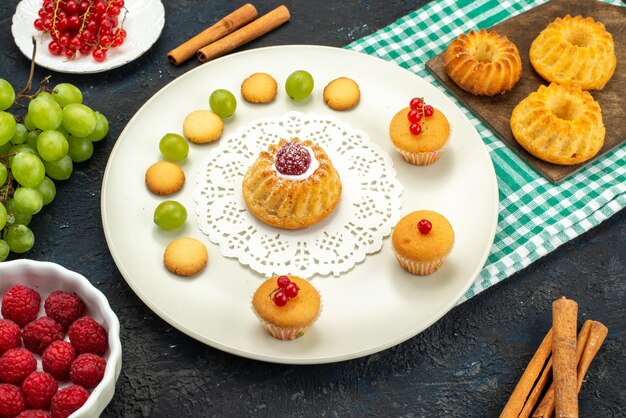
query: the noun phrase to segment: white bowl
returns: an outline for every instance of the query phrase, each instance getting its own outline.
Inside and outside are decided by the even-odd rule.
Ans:
[[[57,289],[68,292],[76,292],[85,304],[85,315],[90,316],[104,326],[108,334],[108,349],[104,356],[107,361],[107,365],[102,381],[94,388],[85,404],[70,417],[74,418],[99,416],[114,395],[116,381],[119,376],[121,368],[121,344],[119,336],[119,322],[117,317],[110,307],[107,298],[83,276],[54,263],[22,259],[0,263],[0,297],[12,286],[16,284],[21,284],[32,288],[39,292],[42,301],[39,316],[45,315],[43,303],[48,295]]]

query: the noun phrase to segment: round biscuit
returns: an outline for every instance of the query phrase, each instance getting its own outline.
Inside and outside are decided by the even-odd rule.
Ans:
[[[224,125],[222,119],[216,114],[208,110],[196,110],[187,115],[183,124],[183,132],[185,137],[193,143],[201,144],[211,142],[216,140],[221,136]]]
[[[254,73],[243,81],[241,87],[241,94],[246,101],[253,103],[267,103],[271,102],[275,99],[277,92],[277,82],[271,75],[264,73]]]
[[[325,103],[332,109],[340,111],[352,109],[360,101],[360,90],[358,84],[352,79],[345,77],[341,77],[332,81],[324,88],[323,95]]]
[[[147,186],[150,191],[158,195],[169,195],[179,190],[183,187],[185,180],[185,175],[182,169],[176,164],[166,161],[159,161],[148,168],[145,175],[145,181]]]
[[[191,276],[201,271],[206,266],[208,259],[208,253],[204,244],[194,238],[186,237],[177,239],[169,243],[164,252],[164,266],[171,272],[180,276]]]

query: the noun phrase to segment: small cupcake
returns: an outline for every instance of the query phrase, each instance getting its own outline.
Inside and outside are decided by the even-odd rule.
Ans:
[[[450,252],[454,243],[455,236],[452,226],[444,216],[433,211],[422,210],[410,213],[401,219],[396,226],[392,235],[392,245],[397,258],[402,268],[414,275],[427,275],[433,273],[439,269]]]
[[[450,125],[444,114],[439,110],[430,105],[425,104],[422,98],[415,98],[410,101],[410,106],[403,109],[396,113],[389,126],[389,135],[394,146],[401,154],[405,160],[412,164],[421,166],[431,164],[438,160],[444,151],[450,135]]]
[[[302,336],[319,316],[321,305],[320,294],[307,280],[294,276],[275,276],[265,281],[256,291],[252,300],[253,310],[261,322],[266,332],[279,340],[291,340]]]

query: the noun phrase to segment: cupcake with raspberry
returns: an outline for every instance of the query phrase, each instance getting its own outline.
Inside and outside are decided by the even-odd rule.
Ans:
[[[294,276],[283,276],[271,277],[260,285],[254,294],[252,301],[252,307],[254,312],[260,320],[265,331],[273,337],[282,340],[291,340],[302,336],[317,319],[321,309],[321,301],[319,293],[307,280]]]
[[[430,275],[440,268],[451,251],[454,243],[455,235],[451,224],[444,216],[436,212],[427,210],[420,210],[408,214],[399,221],[392,234],[392,244],[395,255],[402,268],[414,275]]]
[[[389,135],[395,148],[403,157],[409,163],[420,166],[432,164],[440,158],[446,147],[450,134],[450,125],[445,115],[438,109],[425,103],[422,98],[415,98],[410,101],[409,107],[404,108],[396,113],[389,126]]]

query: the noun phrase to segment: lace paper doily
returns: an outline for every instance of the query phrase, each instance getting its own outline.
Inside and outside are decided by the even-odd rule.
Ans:
[[[291,274],[306,278],[316,275],[338,275],[349,270],[357,263],[363,261],[366,255],[379,251],[384,238],[390,234],[392,226],[399,220],[402,190],[390,157],[377,145],[371,142],[365,132],[354,129],[349,125],[330,115],[306,114],[291,112],[279,117],[259,120],[220,140],[219,146],[204,159],[197,177],[197,186],[194,192],[200,229],[219,247],[224,257],[236,257],[241,263],[266,276],[282,274]],[[259,220],[247,210],[242,194],[242,181],[246,172],[258,156],[259,152],[282,138],[290,139],[294,137],[311,140],[324,149],[331,159],[341,178],[343,189],[339,204],[327,218],[312,227],[296,230],[286,230],[272,227]]]

